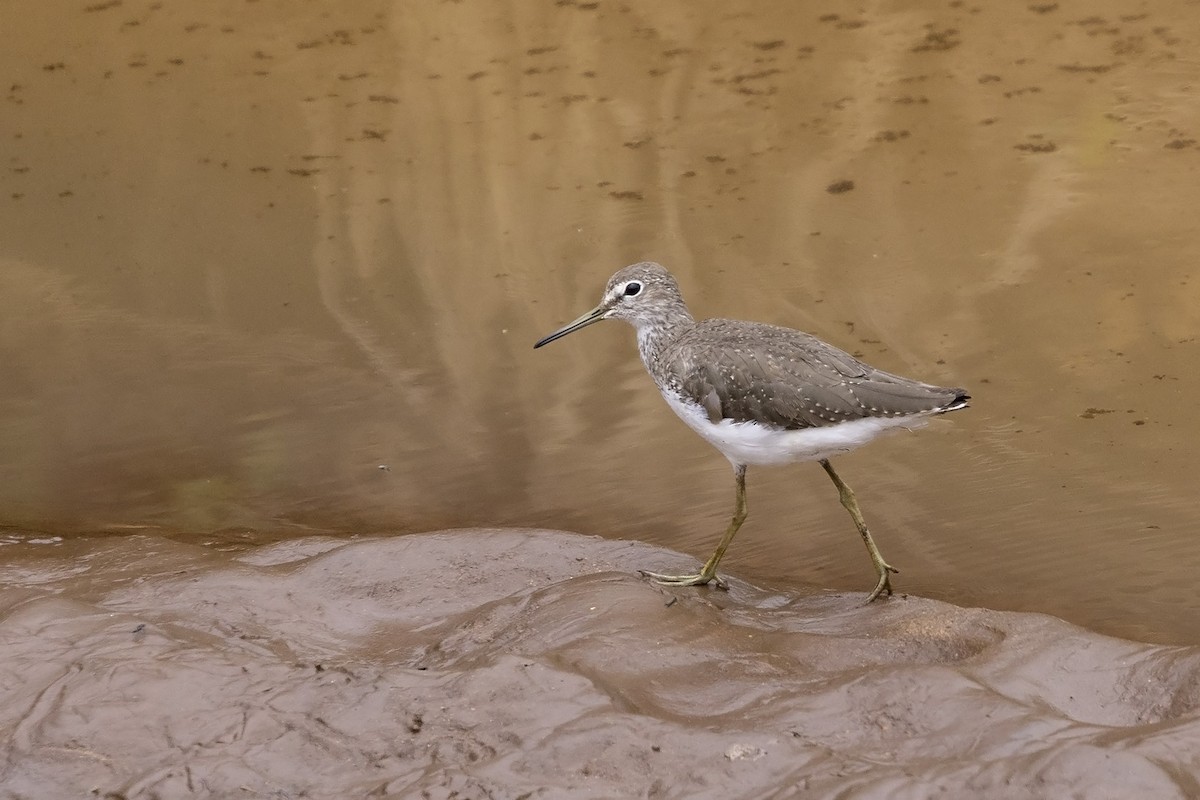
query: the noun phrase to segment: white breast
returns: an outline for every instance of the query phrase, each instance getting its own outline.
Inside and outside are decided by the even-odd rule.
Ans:
[[[734,464],[751,465],[776,465],[825,459],[860,447],[886,431],[899,428],[913,429],[923,426],[928,420],[928,414],[886,418],[863,418],[822,427],[793,430],[780,430],[753,422],[737,422],[727,419],[713,423],[701,406],[673,393],[663,393],[668,405],[687,425],[720,451]]]

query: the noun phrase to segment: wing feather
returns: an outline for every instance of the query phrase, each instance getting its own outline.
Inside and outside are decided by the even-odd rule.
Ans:
[[[803,332],[769,325],[707,319],[682,335],[661,354],[669,388],[705,408],[710,420],[758,421],[784,429],[816,428],[864,417],[890,417],[950,410],[964,405],[968,395],[961,389],[934,386],[873,368],[849,354]]]

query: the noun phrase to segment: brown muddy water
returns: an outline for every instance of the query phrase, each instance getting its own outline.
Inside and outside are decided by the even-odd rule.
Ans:
[[[0,797],[932,797],[1200,797],[1200,594],[1196,593],[1200,274],[1200,18],[1193,3],[840,3],[380,2],[8,2],[1,13],[0,86]],[[886,369],[972,391],[972,409],[838,460],[897,576],[897,597],[862,608],[871,566],[827,478],[813,464],[748,473],[750,516],[724,563],[732,590],[665,590],[638,579],[636,569],[688,569],[710,553],[731,509],[729,465],[674,418],[642,371],[628,327],[607,322],[534,353],[532,342],[593,305],[612,270],[643,258],[668,264],[697,315],[756,319],[806,329]]]

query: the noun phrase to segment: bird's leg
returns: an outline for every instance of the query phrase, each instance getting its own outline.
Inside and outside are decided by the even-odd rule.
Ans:
[[[716,575],[717,566],[734,537],[747,516],[747,508],[745,488],[746,465],[735,465],[736,494],[734,513],[727,529],[716,549],[698,574],[690,575],[670,575],[641,571],[642,575],[664,585],[681,586],[703,585],[714,581],[720,588],[727,588],[725,582]]]
[[[887,563],[874,543],[857,503],[854,493],[835,471],[827,459],[821,459],[820,463],[838,489],[841,503],[850,514],[867,548],[878,576],[878,582],[866,601],[868,604],[885,592],[890,596],[893,592],[890,584],[889,573],[898,573],[898,570]]]

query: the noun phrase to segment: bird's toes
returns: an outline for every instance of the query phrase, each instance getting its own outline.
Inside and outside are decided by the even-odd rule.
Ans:
[[[644,570],[639,570],[639,574],[661,585],[674,586],[698,586],[705,585],[711,582],[724,589],[728,588],[722,579],[714,575],[710,576],[702,574],[684,575],[671,575],[656,573]]]

